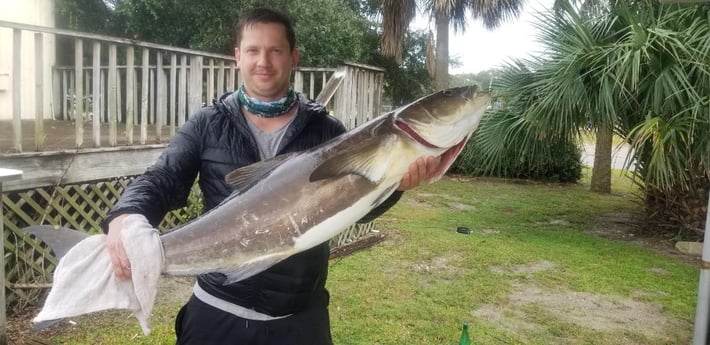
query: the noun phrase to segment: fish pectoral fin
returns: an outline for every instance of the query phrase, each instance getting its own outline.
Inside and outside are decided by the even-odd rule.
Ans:
[[[309,180],[312,182],[353,174],[359,175],[373,183],[378,183],[382,181],[386,174],[392,154],[388,144],[392,139],[386,137],[380,140],[372,140],[368,143],[359,146],[357,150],[354,149],[336,156],[325,161],[316,168],[312,173]]]
[[[234,267],[219,271],[226,276],[226,279],[222,285],[228,285],[251,277],[265,270],[283,260],[296,253],[295,249],[286,251],[280,252],[259,257],[259,258],[248,261]]]
[[[290,153],[288,154],[284,154],[265,160],[261,161],[233,170],[225,176],[225,182],[233,186],[238,190],[243,192],[261,180],[288,159],[298,153]]]

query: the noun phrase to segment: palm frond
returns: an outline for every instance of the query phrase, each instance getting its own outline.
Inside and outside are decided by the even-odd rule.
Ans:
[[[466,0],[466,8],[470,9],[473,18],[482,20],[485,27],[489,29],[495,29],[505,22],[509,22],[517,19],[522,11],[523,6],[523,2],[519,0]]]

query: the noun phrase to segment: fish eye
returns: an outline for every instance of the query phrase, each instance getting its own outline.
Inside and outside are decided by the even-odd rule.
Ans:
[[[443,93],[443,95],[448,96],[452,96],[453,94],[453,93],[449,88],[448,90],[444,90]]]

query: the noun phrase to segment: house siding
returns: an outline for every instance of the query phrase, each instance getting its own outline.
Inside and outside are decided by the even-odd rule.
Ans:
[[[0,20],[49,27],[55,27],[54,8],[54,0],[0,0]],[[35,115],[35,96],[36,92],[35,73],[35,61],[36,57],[34,32],[23,31],[21,37],[22,44],[21,53],[21,118],[26,119],[33,119]],[[0,120],[8,120],[13,118],[13,108],[12,104],[13,94],[13,68],[12,64],[13,54],[13,29],[0,27]],[[53,35],[45,34],[43,38],[44,65],[42,86],[44,95],[43,100],[42,114],[45,119],[51,118],[52,67],[55,62],[55,39]]]

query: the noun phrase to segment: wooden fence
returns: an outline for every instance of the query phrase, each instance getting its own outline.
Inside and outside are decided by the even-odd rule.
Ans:
[[[12,102],[11,146],[1,152],[25,152],[28,145],[35,151],[46,151],[46,137],[52,136],[51,129],[44,125],[47,120],[72,121],[74,126],[74,140],[72,148],[109,147],[124,145],[164,143],[173,136],[176,128],[183,124],[195,111],[226,91],[235,90],[240,83],[240,75],[233,56],[212,53],[77,31],[0,21],[0,29],[11,29],[13,33],[12,49],[2,50],[0,54],[8,54],[7,60],[12,62],[11,84]],[[379,112],[383,70],[369,66],[346,62],[340,67],[343,86],[336,95],[330,95],[323,104],[333,102],[336,116],[345,116],[345,122],[358,123],[354,120],[375,117]],[[293,75],[293,88],[315,98],[325,88],[336,68],[297,67]],[[21,102],[24,84],[36,85],[33,130],[29,133],[23,130]],[[28,48],[33,52],[35,78],[22,78],[23,57],[19,52]],[[57,64],[52,66],[50,79],[44,77],[49,55],[56,56]],[[45,96],[40,86],[47,79],[51,84],[51,94]],[[45,40],[55,42],[55,51],[44,52]],[[22,41],[28,31],[33,33],[33,42]],[[44,114],[47,108],[52,110],[50,114]],[[48,100],[51,106],[44,106]]]
[[[93,233],[99,232],[98,224],[130,181],[152,163],[179,126],[196,110],[223,92],[232,90],[239,84],[239,72],[234,64],[233,57],[107,36],[0,21],[0,28],[13,29],[13,52],[18,51],[26,42],[22,41],[22,31],[33,32],[38,77],[33,80],[19,78],[22,61],[19,54],[12,53],[12,105],[13,113],[8,133],[3,133],[0,120],[0,167],[24,171],[22,180],[5,182],[2,199],[6,261],[7,302],[16,309],[35,302],[50,284],[50,275],[57,263],[47,247],[20,230],[26,226],[44,224],[83,230]],[[383,69],[348,62],[336,68],[299,68],[294,72],[293,87],[326,105],[350,130],[378,115],[382,90]],[[28,123],[21,118],[20,105],[22,83],[42,80],[40,65],[47,53],[69,56],[74,64],[52,66],[51,114],[42,113],[43,94],[37,95],[35,117]],[[159,227],[163,232],[199,215],[201,204],[199,189],[191,193],[189,206],[166,215]],[[375,224],[354,225],[330,243],[335,248],[347,244],[370,232]],[[50,35],[57,42],[58,52],[42,52],[42,43]],[[66,147],[60,143],[67,136],[74,137]],[[34,127],[31,131],[22,130],[24,125]],[[47,142],[59,143],[48,148]],[[28,152],[25,147],[32,147],[35,152]]]

